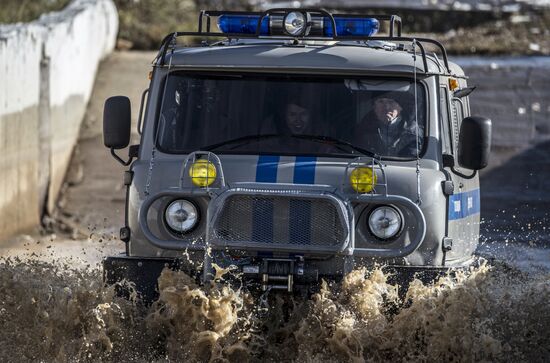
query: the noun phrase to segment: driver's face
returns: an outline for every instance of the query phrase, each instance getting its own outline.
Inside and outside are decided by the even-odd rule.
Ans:
[[[306,108],[291,103],[287,105],[285,117],[286,123],[291,132],[295,134],[302,134],[305,130],[309,123],[310,113]]]
[[[402,108],[396,101],[390,98],[386,98],[380,97],[375,100],[374,105],[374,110],[378,120],[389,123],[393,121],[401,114]]]

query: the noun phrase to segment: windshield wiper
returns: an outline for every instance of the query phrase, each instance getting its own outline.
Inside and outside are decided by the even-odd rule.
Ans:
[[[284,135],[272,134],[266,134],[264,135],[250,135],[244,136],[237,138],[228,140],[218,143],[207,146],[202,148],[202,150],[207,151],[211,151],[230,144],[241,143],[232,148],[233,149],[240,146],[248,144],[253,141],[267,139],[277,137],[281,137]]]
[[[293,138],[309,140],[330,144],[334,144],[336,146],[346,146],[364,156],[379,158],[379,156],[368,150],[355,145],[349,142],[328,136],[316,135],[298,135],[267,134],[263,135],[248,135],[214,144],[201,148],[203,151],[212,151],[221,147],[233,144],[237,144],[231,150],[250,143],[256,141],[272,138],[287,137],[289,136]]]
[[[343,145],[348,147],[355,151],[360,153],[364,156],[372,157],[378,159],[379,159],[379,155],[376,154],[368,150],[355,145],[349,142],[335,138],[330,136],[314,135],[300,135],[296,134],[291,136],[295,138],[310,140],[331,144],[330,143],[337,145]]]

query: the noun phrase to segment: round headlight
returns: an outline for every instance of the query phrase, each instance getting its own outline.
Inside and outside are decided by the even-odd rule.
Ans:
[[[165,211],[165,219],[168,226],[174,231],[183,233],[191,231],[197,224],[199,219],[198,211],[194,204],[189,201],[181,199],[183,200],[176,200],[169,204]]]
[[[216,179],[217,173],[215,165],[211,162],[205,159],[198,159],[193,163],[189,169],[189,175],[194,185],[201,187],[206,187],[211,185]]]
[[[371,192],[376,184],[377,180],[376,173],[373,172],[372,168],[366,167],[358,167],[353,170],[350,175],[350,182],[353,189],[357,192],[362,193],[366,193]]]
[[[305,30],[307,23],[306,17],[303,13],[299,12],[290,12],[285,16],[284,21],[284,26],[285,30],[289,35],[293,36],[297,36],[302,34]]]
[[[389,239],[396,236],[401,229],[402,223],[402,219],[400,213],[395,208],[387,206],[382,206],[373,210],[369,217],[368,222],[369,228],[372,234],[381,239]]]

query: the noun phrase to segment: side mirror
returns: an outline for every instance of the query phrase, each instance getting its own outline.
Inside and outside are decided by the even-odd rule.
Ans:
[[[109,148],[114,149],[122,149],[127,147],[130,141],[131,125],[131,107],[129,98],[124,96],[116,96],[108,98],[105,102],[103,117],[103,129],[104,145]]]
[[[470,117],[466,117],[462,122],[459,135],[458,156],[458,162],[460,166],[468,169],[477,170],[485,168],[488,164],[491,145],[492,123],[490,119],[472,116]]]

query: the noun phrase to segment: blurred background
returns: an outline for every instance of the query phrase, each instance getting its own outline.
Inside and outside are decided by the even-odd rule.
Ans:
[[[198,12],[203,9],[230,10],[261,10],[278,7],[321,7],[332,10],[384,14],[396,14],[401,16],[405,25],[405,32],[413,33],[433,34],[444,43],[451,54],[464,55],[550,55],[550,37],[548,37],[548,25],[550,21],[550,0],[461,0],[322,0],[295,1],[227,0],[113,0],[118,12],[119,20],[118,44],[120,48],[143,50],[156,49],[164,35],[177,29],[195,30]],[[0,23],[30,22],[49,12],[63,10],[72,0],[3,0],[0,12]]]

